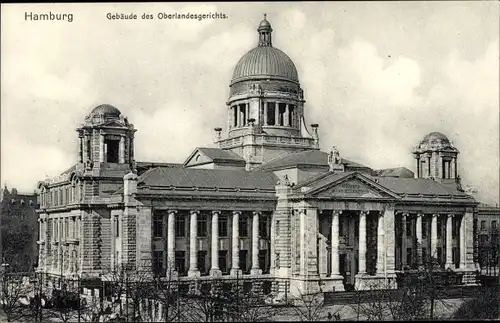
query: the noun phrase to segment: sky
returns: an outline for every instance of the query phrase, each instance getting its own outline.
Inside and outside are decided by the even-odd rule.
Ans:
[[[376,169],[403,166],[415,171],[416,166],[411,151],[428,132],[437,131],[445,133],[459,150],[458,170],[464,184],[478,189],[477,199],[490,205],[499,201],[499,3],[495,1],[392,2],[309,2],[89,4],[1,4],[1,182],[22,191],[34,191],[37,181],[60,174],[77,161],[77,127],[95,106],[106,103],[117,107],[136,126],[136,159],[140,161],[183,162],[197,146],[213,147],[214,127],[222,127],[226,131],[226,104],[233,67],[244,54],[257,45],[257,27],[265,12],[273,28],[273,45],[288,54],[296,65],[306,101],[305,110],[306,124],[319,123],[320,147],[327,152],[334,145],[338,147],[341,156]],[[225,13],[228,19],[180,20],[158,19],[158,13]],[[74,21],[25,21],[25,12],[44,13],[72,13]],[[138,20],[108,20],[107,13],[137,14]],[[153,20],[141,20],[142,13],[153,14]]]

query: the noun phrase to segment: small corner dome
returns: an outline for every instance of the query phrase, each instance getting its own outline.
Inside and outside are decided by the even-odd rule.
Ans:
[[[102,104],[93,109],[91,113],[89,115],[90,118],[97,117],[101,117],[105,119],[119,119],[121,114],[120,110],[113,106],[108,104]]]
[[[450,141],[447,136],[440,132],[432,132],[428,134],[427,134],[419,144],[419,148],[424,149],[441,148],[452,147],[452,145]]]
[[[260,23],[258,29],[258,31],[265,29],[271,29],[272,31],[272,27],[270,23],[266,18],[266,16]]]

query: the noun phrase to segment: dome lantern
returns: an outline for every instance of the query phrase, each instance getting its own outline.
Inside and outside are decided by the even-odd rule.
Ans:
[[[264,14],[264,18],[260,23],[258,29],[257,28],[259,35],[259,41],[258,46],[267,46],[272,47],[272,40],[271,35],[273,30],[271,25],[267,19],[266,20],[267,14]]]

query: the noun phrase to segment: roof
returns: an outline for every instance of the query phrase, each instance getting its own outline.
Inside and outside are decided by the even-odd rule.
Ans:
[[[196,169],[190,168],[168,167],[157,167],[147,171],[138,178],[138,188],[143,187],[165,187],[188,188],[226,188],[270,190],[274,191],[278,178],[272,173],[255,171],[251,172],[243,170]]]
[[[328,162],[328,154],[324,152],[317,150],[306,150],[308,151],[295,152],[279,156],[269,161],[261,166],[260,169],[264,170],[279,169],[289,168],[293,167],[302,166],[306,166],[329,167]],[[358,163],[356,163],[342,157],[340,162],[349,168],[368,168],[368,167]]]
[[[181,167],[184,165],[177,163],[167,163],[149,162],[136,162],[136,166],[137,172],[139,176],[141,175],[149,169],[161,166],[162,167]]]
[[[405,167],[398,167],[396,168],[390,168],[378,170],[375,170],[374,173],[375,175],[385,177],[389,177],[410,178],[414,178],[414,173],[410,170]]]
[[[451,195],[455,196],[468,197],[466,193],[459,190],[458,189],[456,184],[446,184],[437,182],[433,179],[421,178],[403,178],[391,177],[371,176],[371,178],[383,186],[399,194],[411,194],[434,195]]]

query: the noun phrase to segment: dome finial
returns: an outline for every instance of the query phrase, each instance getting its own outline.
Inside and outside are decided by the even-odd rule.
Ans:
[[[267,17],[267,13],[264,13],[264,19],[265,21]]]

